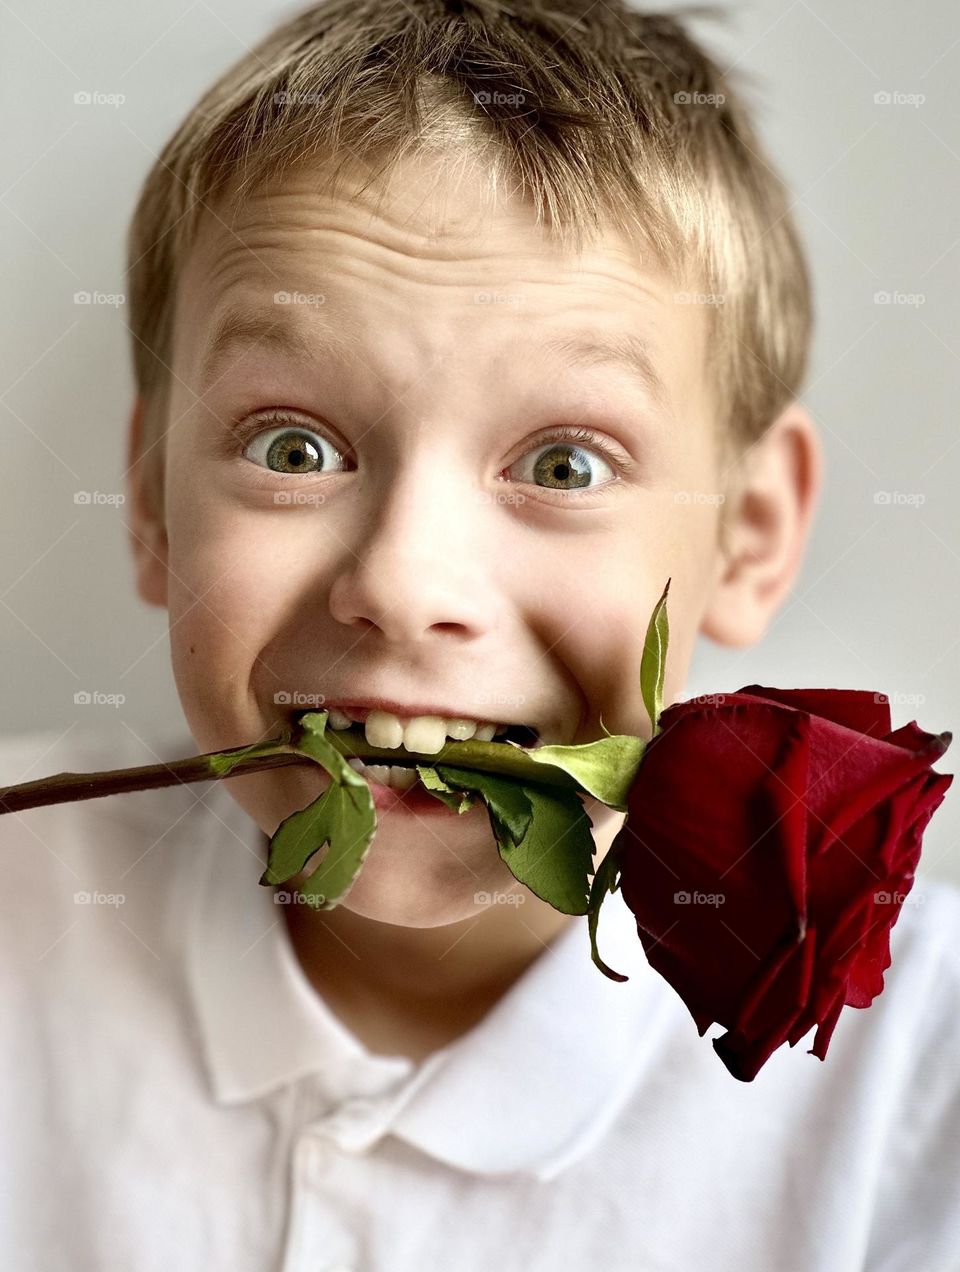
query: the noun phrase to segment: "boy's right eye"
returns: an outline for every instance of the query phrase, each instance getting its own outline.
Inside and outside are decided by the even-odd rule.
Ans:
[[[302,419],[284,409],[277,408],[236,422],[230,428],[228,453],[234,456],[241,447],[243,455],[257,465],[279,475],[312,474],[342,471],[336,461],[343,461],[343,452],[320,430],[304,423]]]
[[[245,449],[244,454],[255,462],[260,463],[271,471],[283,474],[328,472],[335,468],[335,461],[328,456],[341,457],[340,452],[319,433],[298,426],[262,429],[252,439]]]

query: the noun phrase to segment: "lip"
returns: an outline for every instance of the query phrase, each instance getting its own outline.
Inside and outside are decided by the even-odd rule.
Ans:
[[[368,778],[368,780],[375,807],[380,811],[394,810],[412,813],[420,817],[436,814],[457,816],[456,811],[426,790],[419,781],[403,792]]]

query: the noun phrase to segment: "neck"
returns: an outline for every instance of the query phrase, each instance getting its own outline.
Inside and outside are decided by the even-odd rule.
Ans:
[[[583,924],[584,957],[589,957],[584,917],[565,915],[527,891],[522,905],[495,904],[456,922],[430,927],[404,926],[371,919],[340,905],[331,910],[314,910],[306,904],[283,904],[282,911],[292,948],[309,982],[348,1029],[372,1051],[421,1058],[458,1037],[481,1020],[573,920]],[[596,863],[603,859],[620,822],[605,825],[594,837],[597,846]]]

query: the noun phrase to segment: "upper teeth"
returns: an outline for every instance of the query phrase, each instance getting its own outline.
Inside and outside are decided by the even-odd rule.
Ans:
[[[466,718],[448,718],[429,715],[415,716],[405,720],[387,711],[371,710],[364,721],[364,730],[367,743],[380,748],[394,749],[402,747],[409,751],[427,754],[436,754],[442,749],[448,738],[458,741],[475,740],[488,741],[498,734],[505,732],[509,726],[474,721]],[[355,722],[353,717],[345,711],[330,707],[328,711],[328,727],[337,730],[347,729]]]

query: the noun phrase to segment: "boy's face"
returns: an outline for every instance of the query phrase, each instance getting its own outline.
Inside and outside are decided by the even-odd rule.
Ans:
[[[315,695],[319,705],[366,694],[456,707],[462,716],[533,724],[547,741],[584,742],[612,733],[651,734],[640,692],[640,661],[647,620],[669,576],[670,640],[665,701],[678,696],[718,571],[719,464],[705,370],[704,307],[674,301],[676,284],[612,234],[576,259],[564,259],[518,201],[480,212],[483,178],[466,176],[449,185],[443,164],[423,160],[394,171],[388,198],[373,212],[378,186],[331,200],[317,174],[303,173],[269,195],[254,196],[235,219],[207,216],[179,287],[167,456],[164,584],[176,681],[190,729],[204,752],[237,746],[274,734],[291,709],[275,695]],[[380,812],[377,837],[346,907],[386,922],[427,926],[472,915],[475,893],[509,890],[515,883],[497,853],[486,813],[481,804],[464,816]],[[269,836],[284,817],[316,797],[328,781],[320,769],[300,765],[232,780],[229,789]],[[621,365],[547,350],[551,341],[639,336],[662,383],[659,395]],[[210,365],[211,341],[227,315],[257,315],[270,334],[229,344]],[[623,817],[588,799],[597,844],[609,844]],[[310,433],[310,454],[276,447],[292,424],[268,417],[276,407]],[[232,429],[257,416],[260,438],[241,441]],[[564,442],[555,429],[587,429],[590,438]],[[303,348],[280,345],[293,334]]]

